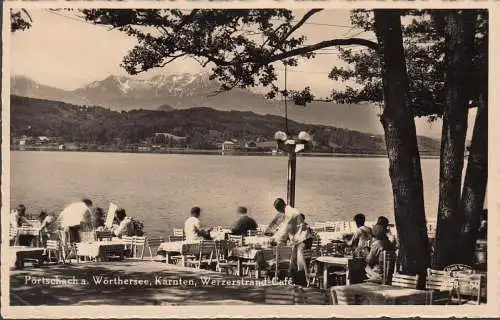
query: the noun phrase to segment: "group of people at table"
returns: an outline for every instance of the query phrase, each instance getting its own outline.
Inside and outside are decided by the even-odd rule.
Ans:
[[[295,208],[288,206],[283,199],[277,198],[273,205],[276,210],[276,215],[262,232],[264,236],[268,236],[272,244],[287,245],[292,246],[291,266],[290,271],[295,283],[301,284],[306,282],[308,267],[308,260],[304,252],[312,248],[315,235],[311,228],[305,220],[305,215],[301,213]],[[379,261],[383,251],[393,251],[396,247],[396,237],[391,233],[389,221],[386,217],[379,217],[376,224],[371,227],[365,225],[366,217],[362,214],[356,214],[354,218],[357,228],[352,235],[345,234],[344,242],[353,249],[353,256],[357,258],[366,259],[366,275],[369,280],[380,280],[383,272],[380,267]],[[202,228],[200,220],[201,211],[200,207],[192,207],[191,215],[184,223],[185,242],[192,242],[210,238],[212,228]],[[239,217],[230,230],[230,234],[245,236],[252,230],[258,230],[258,224],[248,213],[246,207],[239,207],[237,211]]]
[[[14,244],[24,246],[36,245],[45,246],[47,240],[59,240],[65,243],[74,243],[81,242],[81,236],[82,232],[98,231],[110,231],[114,236],[119,237],[126,235],[135,235],[133,219],[127,216],[125,210],[121,208],[116,208],[111,226],[105,227],[106,219],[103,209],[98,207],[94,208],[93,203],[90,199],[84,199],[81,201],[72,203],[64,208],[64,209],[57,217],[42,210],[37,219],[33,220],[28,219],[25,205],[21,204],[11,212],[10,221],[10,241],[12,246]],[[23,233],[19,234],[18,231],[24,229],[30,229],[34,231],[26,234]]]

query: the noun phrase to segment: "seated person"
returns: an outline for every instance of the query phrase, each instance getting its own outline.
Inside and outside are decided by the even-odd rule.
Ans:
[[[190,241],[196,241],[206,239],[210,239],[210,230],[212,229],[204,230],[202,229],[199,217],[200,217],[201,213],[201,209],[198,207],[193,207],[191,210],[191,216],[186,220],[184,224],[184,228],[185,240],[189,242]]]
[[[354,249],[353,253],[354,257],[364,258],[367,256],[370,249],[370,241],[372,237],[371,228],[365,225],[365,216],[360,213],[354,216],[354,220],[356,223],[358,229],[354,233],[353,237],[348,241],[346,241],[347,245],[353,247]]]
[[[277,232],[280,227],[281,224],[285,218],[285,213],[286,203],[283,199],[279,198],[278,198],[274,201],[273,205],[277,212],[275,216],[268,226],[264,232],[264,235],[268,236],[272,236]]]
[[[55,218],[51,215],[48,214],[44,211],[42,211],[39,216],[40,223],[40,233],[42,245],[45,246],[47,241],[47,240],[51,239],[56,236],[56,232],[57,228],[55,226]]]
[[[126,213],[124,209],[120,208],[121,209],[117,209],[115,214],[118,222],[120,224],[116,225],[117,224],[113,225],[112,230],[113,234],[118,237],[127,236],[134,236],[135,234],[134,225],[132,219],[126,215]]]
[[[105,225],[105,214],[102,208],[99,207],[93,212],[92,219],[93,228],[97,230],[101,230],[104,229]]]
[[[387,236],[387,228],[379,224],[373,225],[372,232],[373,238],[368,255],[366,258],[367,265],[365,269],[367,277],[371,281],[379,282],[383,280],[383,272],[380,262],[383,256],[382,255],[384,251],[393,251],[396,249],[393,245],[389,240]]]
[[[26,216],[26,207],[21,203],[17,208],[12,211],[10,217],[11,238],[11,243],[15,242],[17,234],[17,231],[21,226],[26,225],[30,226],[31,225],[28,220]],[[34,238],[34,236],[28,235],[21,235],[18,240],[19,241],[18,245],[25,246],[29,246]]]
[[[379,217],[378,217],[376,225],[380,225],[381,226],[386,230],[386,235],[389,241],[394,245],[396,244],[397,240],[395,236],[391,231],[390,228],[394,226],[390,224],[388,219],[386,217],[382,216],[381,216]]]
[[[231,230],[231,234],[236,235],[245,236],[247,235],[249,230],[256,230],[258,226],[257,225],[256,221],[252,218],[248,216],[246,207],[238,207],[237,212],[240,216]]]

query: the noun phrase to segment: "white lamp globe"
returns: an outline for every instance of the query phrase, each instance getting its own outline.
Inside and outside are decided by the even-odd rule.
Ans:
[[[304,131],[301,131],[298,136],[298,139],[304,141],[308,142],[312,140],[312,138],[310,134]]]
[[[280,141],[286,141],[287,139],[287,134],[285,132],[281,131],[277,131],[274,135],[274,139]]]

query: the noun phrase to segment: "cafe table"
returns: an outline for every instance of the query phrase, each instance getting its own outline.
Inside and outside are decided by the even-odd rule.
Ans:
[[[14,245],[18,245],[19,243],[19,238],[23,236],[30,236],[34,237],[34,242],[35,247],[40,246],[41,244],[40,230],[38,227],[26,226],[22,226],[18,228],[17,227],[17,231],[14,243]]]
[[[409,288],[405,288],[388,285],[384,285],[371,282],[363,282],[363,283],[341,286],[336,286],[331,288],[338,294],[343,294],[350,298],[349,300],[353,301],[357,304],[364,305],[425,305],[428,300],[429,291]]]
[[[78,256],[82,256],[91,258],[95,258],[96,260],[105,261],[111,256],[119,256],[121,261],[124,256],[125,245],[125,241],[118,239],[114,239],[110,241],[103,241],[83,242],[77,243],[77,252]]]
[[[328,269],[331,267],[336,267],[346,271],[346,283],[349,284],[349,268],[348,268],[350,260],[352,260],[352,257],[343,257],[325,256],[321,256],[314,260],[322,265],[323,273],[323,288],[329,288],[328,277]]]
[[[188,255],[200,255],[200,248],[201,240],[196,241],[169,241],[161,243],[158,249],[158,253],[165,252],[166,262],[171,264],[171,256],[175,254],[179,254],[184,257]],[[203,247],[203,254],[209,254],[215,251],[215,247],[210,246],[208,247]],[[185,260],[184,258],[182,264],[184,265]]]
[[[250,260],[255,262],[255,270],[256,268],[255,276],[257,279],[260,278],[260,272],[265,264],[271,261],[275,258],[275,253],[276,247],[267,247],[241,246],[230,248],[228,253],[228,257],[236,257],[238,262],[237,267],[238,276],[242,276],[242,264],[244,260]],[[281,246],[280,249],[280,255],[288,259],[291,257],[292,247],[290,246]]]
[[[45,250],[46,249],[38,247],[16,246],[9,246],[8,249],[11,267],[14,267],[18,269],[24,269],[24,262],[27,260],[34,260],[37,264],[41,264]]]

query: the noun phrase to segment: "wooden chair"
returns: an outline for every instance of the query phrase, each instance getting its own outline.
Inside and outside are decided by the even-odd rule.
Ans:
[[[229,235],[228,240],[238,246],[244,246],[244,238],[243,236],[233,235]]]
[[[265,288],[264,296],[265,304],[280,305],[286,305],[303,304],[304,300],[304,295],[302,289],[298,286],[270,286]]]
[[[232,275],[233,274],[238,265],[237,261],[231,260],[228,258],[227,254],[229,247],[229,240],[215,240],[215,251],[216,267],[216,271],[229,273],[230,270]]]
[[[395,266],[397,258],[397,253],[394,251],[383,251],[382,255],[381,255],[380,259],[382,274],[382,284],[390,284],[392,279],[391,280],[393,273],[394,275]]]
[[[197,249],[194,253],[193,258],[186,260],[185,264],[188,266],[192,266],[198,269],[200,269],[202,265],[211,265],[214,260],[215,242],[211,240],[203,240],[198,244],[196,244]]]
[[[345,291],[341,290],[335,290],[335,287],[331,287],[330,290],[331,300],[334,305],[355,305],[356,301],[355,296],[346,294]]]
[[[53,262],[52,259],[52,254],[56,255],[55,256],[55,262],[57,263],[62,260],[64,264],[64,262],[65,262],[61,252],[62,248],[60,242],[56,240],[47,240],[46,245],[46,249],[47,261],[48,263]]]
[[[448,305],[451,301],[451,292],[453,284],[450,282],[450,278],[448,274],[444,271],[431,269],[427,269],[426,286],[426,290],[430,291],[428,304],[433,305]]]
[[[248,230],[247,233],[248,236],[257,236],[259,232],[257,231],[259,230]]]
[[[122,240],[125,244],[125,250],[129,250],[131,255],[126,257],[133,258],[134,258],[135,247],[134,244],[134,238],[130,236],[122,236]]]
[[[111,241],[114,236],[113,232],[109,231],[96,231],[96,235],[95,236],[98,241],[108,240]]]
[[[268,263],[268,274],[273,274],[277,279],[282,272],[288,272],[291,262],[291,256],[290,247],[283,246],[278,244],[274,249],[274,257]]]
[[[182,237],[182,240],[186,240],[185,239],[184,229],[180,228],[173,228],[173,236]]]
[[[184,236],[177,236],[173,235],[175,236],[169,236],[168,239],[169,242],[184,241]]]
[[[19,231],[15,228],[10,228],[9,231],[9,235],[10,245],[13,246],[17,246],[19,241],[18,232]]]
[[[394,286],[404,288],[406,288],[417,289],[418,277],[417,275],[413,276],[405,275],[397,273],[393,273],[392,278],[391,285]]]
[[[458,281],[457,296],[458,304],[468,304],[477,305],[481,304],[481,297],[482,299],[481,291],[485,285],[483,276],[479,274],[473,274],[464,278],[457,279]]]
[[[156,248],[156,253],[158,250],[158,249],[160,246],[164,241],[165,240],[161,237],[146,237],[145,246],[146,248],[147,246],[150,256],[150,260],[153,261],[154,261],[153,251],[152,248]],[[164,261],[164,259],[161,260]],[[142,260],[142,255],[141,258]]]

